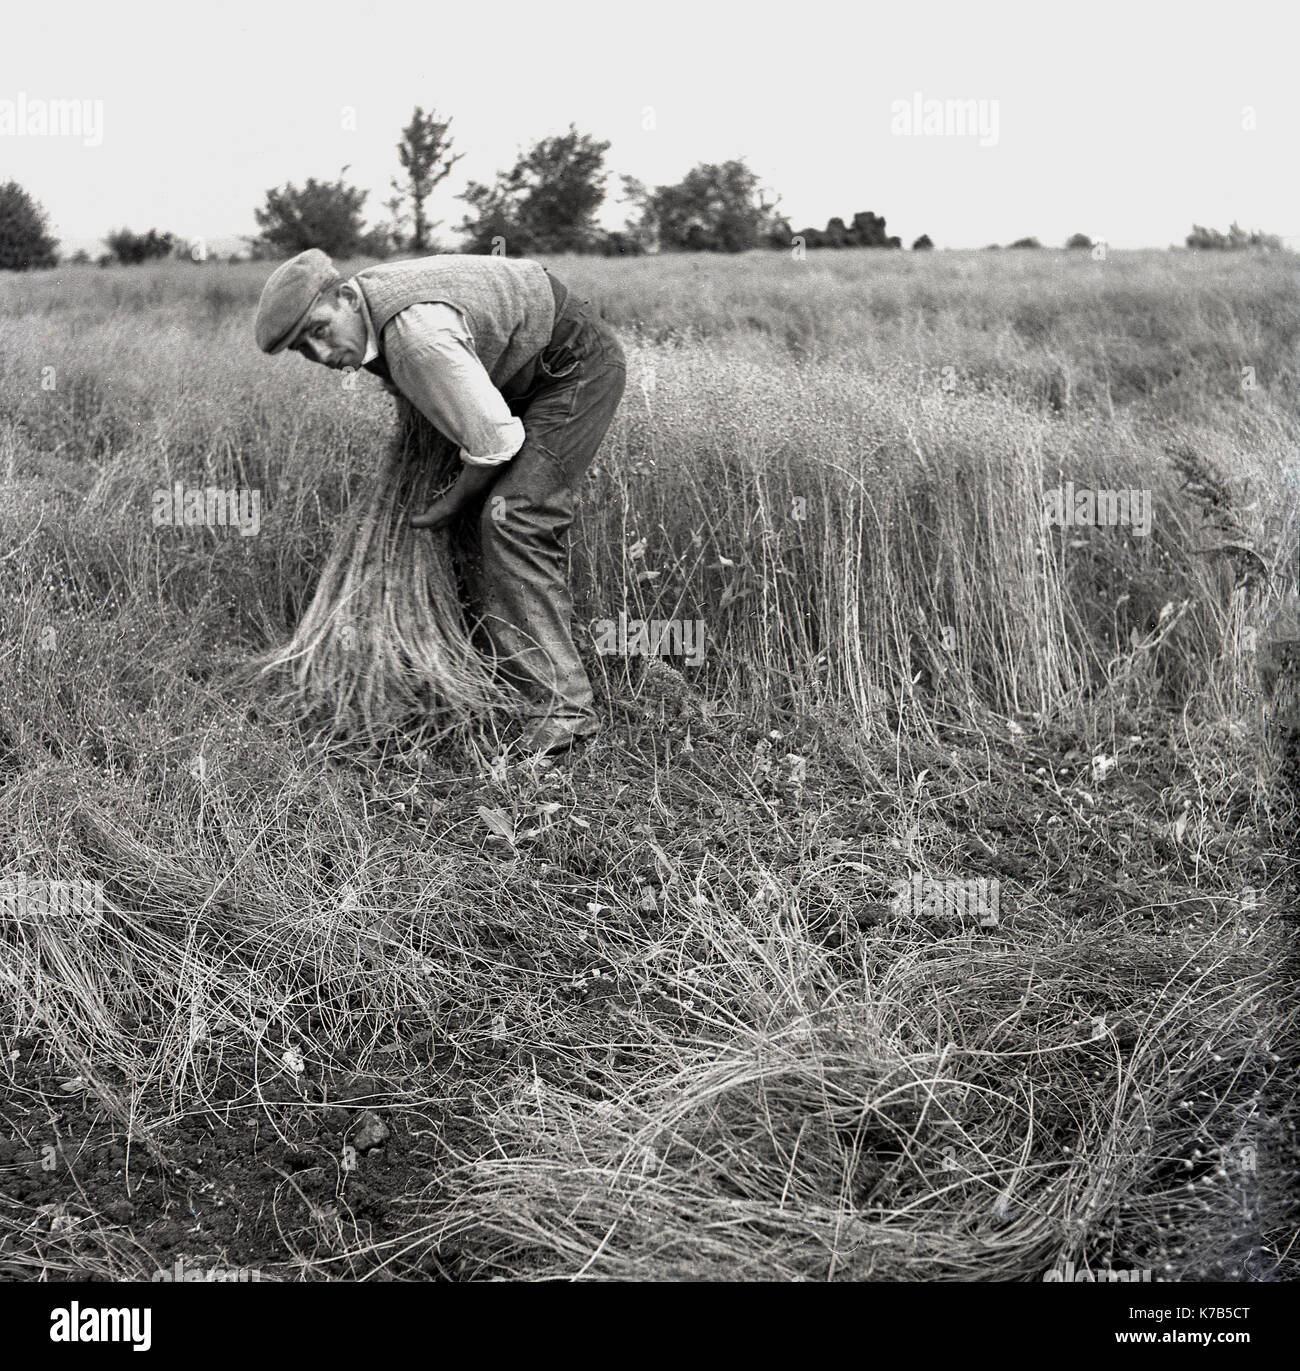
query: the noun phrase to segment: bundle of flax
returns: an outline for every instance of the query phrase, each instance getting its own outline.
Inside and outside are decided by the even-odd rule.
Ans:
[[[413,407],[401,399],[396,432],[371,491],[347,508],[313,599],[289,643],[258,660],[257,667],[278,679],[281,697],[300,718],[321,721],[336,735],[374,739],[400,728],[440,732],[508,703],[507,693],[473,645],[460,600],[448,534],[410,528],[408,515],[423,511],[461,470],[457,449]]]

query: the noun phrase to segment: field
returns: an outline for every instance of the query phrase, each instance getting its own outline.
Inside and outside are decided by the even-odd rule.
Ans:
[[[1300,285],[1289,253],[842,252],[547,262],[617,327],[629,357],[626,399],[586,485],[572,553],[579,636],[607,726],[592,748],[560,764],[507,769],[455,741],[328,747],[289,718],[246,663],[290,636],[320,574],[340,512],[364,491],[392,424],[379,384],[256,353],[250,324],[266,266],[75,268],[0,280],[0,878],[0,1275],[141,1277],[176,1268],[265,1279],[682,1278],[1040,1281],[1065,1266],[1170,1279],[1294,1279],[1296,1214],[1297,548],[1300,537]],[[259,530],[153,526],[153,493],[176,484],[260,491]],[[620,616],[701,626],[699,659],[598,653],[593,626]],[[1044,493],[1069,487],[1149,497],[1150,523],[1044,522]],[[46,881],[99,883],[101,905],[39,911],[21,892]]]

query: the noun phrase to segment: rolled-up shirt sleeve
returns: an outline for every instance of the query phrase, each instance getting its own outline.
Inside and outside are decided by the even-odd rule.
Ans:
[[[412,305],[396,314],[384,329],[384,353],[394,385],[441,432],[460,447],[460,459],[468,465],[491,466],[507,463],[526,441],[524,428],[488,375],[461,314],[451,305],[440,303]]]

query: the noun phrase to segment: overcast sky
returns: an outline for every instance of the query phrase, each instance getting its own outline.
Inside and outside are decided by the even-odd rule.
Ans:
[[[575,125],[610,144],[607,225],[621,223],[618,172],[654,185],[679,180],[694,164],[743,157],[776,193],[794,229],[872,209],[907,243],[924,231],[940,246],[975,247],[1031,234],[1053,244],[1080,230],[1120,247],[1179,244],[1193,222],[1261,228],[1300,243],[1300,85],[1295,72],[1300,6],[1292,4],[1003,3],[999,0],[719,4],[704,0],[626,4],[589,0],[451,6],[396,0],[367,5],[252,3],[75,3],[9,7],[0,24],[0,181],[14,178],[44,204],[65,247],[92,246],[111,226],[154,227],[216,242],[256,231],[253,212],[270,186],[339,174],[370,190],[369,222],[382,222],[399,133],[416,103],[451,118],[456,151],[466,154],[429,206],[447,236],[465,212],[452,193],[511,164],[520,147]],[[102,101],[102,139],[32,133],[31,101]],[[984,101],[985,131],[902,132],[918,101]],[[22,101],[29,107],[27,131],[16,123]]]

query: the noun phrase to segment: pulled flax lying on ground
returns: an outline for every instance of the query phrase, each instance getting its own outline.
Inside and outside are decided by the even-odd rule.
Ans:
[[[373,737],[414,719],[447,728],[507,702],[504,693],[473,646],[460,597],[447,533],[412,529],[408,515],[424,510],[460,468],[456,448],[404,401],[399,404],[398,427],[371,491],[347,510],[314,596],[290,642],[257,660],[261,673],[279,678],[282,697],[302,718],[325,718],[332,732]]]

